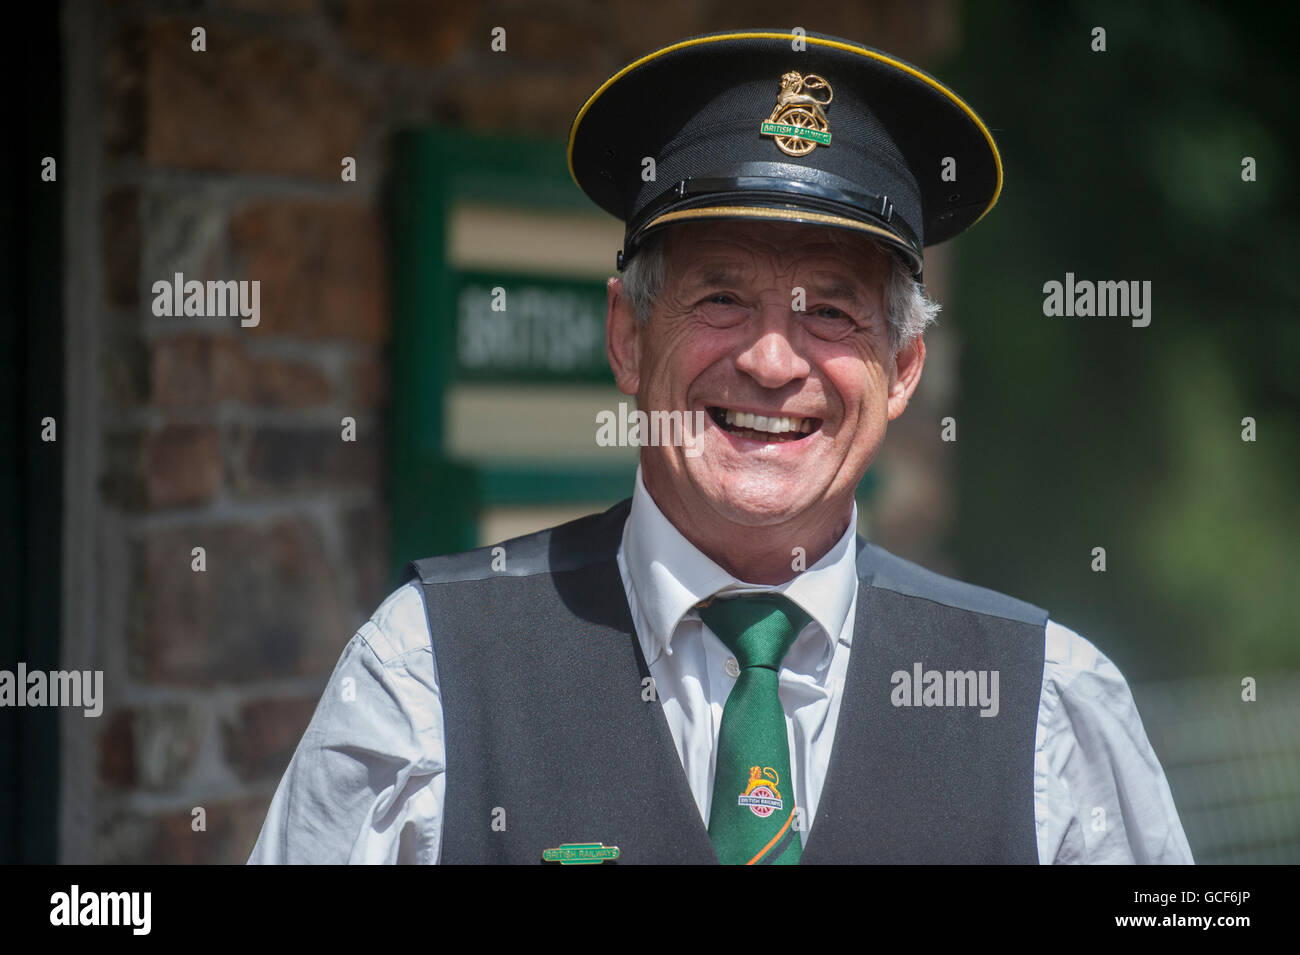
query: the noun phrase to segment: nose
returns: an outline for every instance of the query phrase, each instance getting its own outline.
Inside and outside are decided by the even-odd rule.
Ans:
[[[769,305],[758,312],[747,325],[754,337],[736,357],[736,367],[765,388],[777,389],[792,381],[808,377],[811,369],[807,360],[799,353],[792,339],[797,333],[797,315],[788,307],[776,308]]]

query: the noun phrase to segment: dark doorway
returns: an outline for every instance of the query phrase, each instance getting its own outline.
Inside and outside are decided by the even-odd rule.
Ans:
[[[0,227],[0,469],[0,669],[15,673],[19,660],[30,670],[50,670],[58,667],[60,624],[63,472],[61,447],[72,435],[64,418],[62,283],[62,192],[64,175],[71,167],[62,151],[62,98],[58,3],[29,5],[23,29],[6,30],[8,59],[22,77],[20,89],[10,92],[4,132],[6,146],[0,153],[7,188]],[[49,863],[56,862],[59,778],[58,710],[50,707],[26,708],[0,707],[0,862]],[[55,158],[55,181],[42,178],[44,157]],[[55,440],[42,440],[50,436],[47,418],[53,421]]]

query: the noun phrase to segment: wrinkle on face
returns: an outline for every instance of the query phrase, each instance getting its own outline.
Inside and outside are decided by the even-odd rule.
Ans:
[[[668,228],[665,277],[647,326],[627,327],[636,340],[633,381],[640,409],[692,411],[716,406],[820,419],[818,431],[798,441],[798,453],[759,443],[739,447],[716,425],[706,432],[700,455],[687,460],[678,447],[643,448],[642,463],[648,489],[677,526],[698,528],[701,534],[725,536],[728,526],[767,527],[782,525],[803,536],[809,554],[816,549],[808,536],[846,527],[855,489],[884,439],[896,367],[890,349],[884,295],[891,256],[864,236],[811,226],[749,221],[683,223]],[[803,309],[797,308],[795,288],[802,289]]]

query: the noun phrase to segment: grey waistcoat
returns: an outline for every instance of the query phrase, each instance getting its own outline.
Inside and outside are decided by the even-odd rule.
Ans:
[[[442,859],[443,863],[539,863],[544,850],[568,843],[600,842],[620,847],[619,863],[713,863],[717,861],[659,703],[648,690],[650,674],[636,637],[616,559],[630,500],[610,510],[490,548],[414,562],[410,573],[422,586],[442,696],[447,764]],[[1032,778],[1047,612],[1013,598],[931,573],[858,538],[859,587],[851,655],[828,772],[802,863],[1037,863]],[[997,714],[981,717],[981,705],[959,705],[970,678],[947,678],[946,671],[997,674]],[[938,690],[929,676],[908,687],[919,666],[944,677]]]

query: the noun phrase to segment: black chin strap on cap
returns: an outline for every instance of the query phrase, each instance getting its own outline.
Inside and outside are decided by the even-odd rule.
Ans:
[[[923,257],[920,245],[909,227],[894,215],[893,203],[887,197],[861,193],[843,193],[798,180],[777,180],[736,177],[729,179],[682,180],[656,200],[626,229],[624,247],[616,253],[616,269],[621,273],[642,245],[648,232],[658,231],[653,222],[660,216],[725,201],[731,203],[759,204],[774,209],[784,209],[797,216],[799,212],[815,211],[861,221],[865,210],[892,234],[899,247],[889,250],[899,256],[917,281],[922,281]],[[843,205],[845,198],[851,198],[854,214],[850,217]],[[791,202],[791,193],[798,191],[800,199]]]
[[[842,228],[859,224],[898,254],[919,281],[923,262],[922,243],[887,194],[865,191],[846,179],[820,170],[769,163],[743,163],[713,174],[680,179],[648,201],[627,224],[624,245],[615,262],[621,272],[643,243],[645,234],[670,221],[698,218],[728,219],[727,210],[735,210],[734,218],[764,219],[763,209],[773,210],[772,218],[798,220],[802,212],[809,224],[823,223]],[[706,210],[717,213],[691,216],[691,210]],[[838,222],[826,222],[828,216]]]
[[[894,214],[894,205],[887,196],[839,189],[808,181],[765,177],[683,179],[647,206],[627,228],[625,245],[633,251],[638,244],[642,231],[660,215],[724,201],[728,203],[759,203],[797,211],[803,209],[822,212],[856,220],[864,220],[864,213],[895,234],[914,258],[921,259],[921,246],[909,226]]]
[[[635,245],[630,241],[625,242],[626,248],[616,251],[615,271],[623,272],[635,255],[640,249],[646,237],[645,232],[635,236]],[[914,279],[919,283],[923,282],[923,268],[918,266],[916,258],[909,254],[905,254],[897,248],[890,248],[889,251],[899,259],[911,273]]]
[[[640,248],[645,235],[638,237],[637,245],[630,247],[630,252],[622,249],[617,251],[615,265],[617,272],[623,272],[635,254]],[[895,255],[910,271],[915,281],[923,285],[923,270],[917,267],[909,256],[904,256],[898,249],[890,249],[891,254]]]

